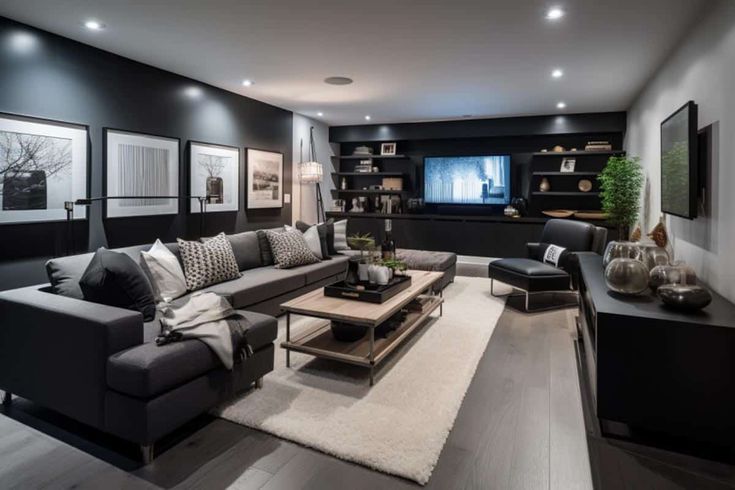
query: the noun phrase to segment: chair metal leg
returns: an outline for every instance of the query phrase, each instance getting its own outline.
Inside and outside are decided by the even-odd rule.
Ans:
[[[141,445],[140,447],[143,464],[146,465],[150,464],[153,460],[154,452],[154,444],[152,443],[149,445]]]
[[[262,389],[263,387],[263,377],[260,378],[259,378],[255,381],[255,385],[256,389]]]
[[[12,398],[12,393],[5,391],[2,400],[2,405],[7,406],[9,406],[11,404]]]

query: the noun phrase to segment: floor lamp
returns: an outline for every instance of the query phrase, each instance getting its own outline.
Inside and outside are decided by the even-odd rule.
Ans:
[[[316,184],[316,196],[317,222],[322,222],[326,220],[320,185],[323,177],[323,165],[317,161],[313,133],[313,125],[310,129],[309,154],[310,161],[300,163],[300,182],[308,184],[312,183]]]
[[[182,200],[197,199],[199,203],[200,215],[200,237],[203,236],[206,210],[206,204],[211,202],[212,195],[204,196],[101,196],[89,198],[81,198],[74,201],[64,201],[64,208],[66,212],[67,231],[68,235],[67,242],[67,255],[69,255],[69,249],[74,250],[73,227],[72,229],[74,206],[85,206],[89,208],[93,203],[99,201],[118,200],[141,199],[157,199],[161,200],[170,199]]]

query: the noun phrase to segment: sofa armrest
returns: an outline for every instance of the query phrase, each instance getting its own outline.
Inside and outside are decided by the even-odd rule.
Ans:
[[[106,390],[106,362],[110,355],[143,342],[143,317],[139,312],[98,304],[45,292],[42,287],[36,286],[0,292],[0,388],[12,392],[85,423],[98,427],[103,425],[104,394]]]
[[[540,251],[541,245],[540,243],[536,242],[530,242],[526,244],[527,250],[527,258],[530,258],[537,259],[538,256]]]

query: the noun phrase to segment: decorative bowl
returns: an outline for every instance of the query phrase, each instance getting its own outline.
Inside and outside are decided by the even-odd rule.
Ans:
[[[605,269],[605,282],[609,289],[620,294],[633,296],[641,294],[648,289],[648,281],[649,277],[648,270],[644,264],[639,260],[632,258],[614,258]]]
[[[694,311],[702,309],[711,303],[712,297],[709,291],[701,286],[693,285],[667,284],[659,287],[657,293],[662,302],[666,305],[679,310],[688,311]]]

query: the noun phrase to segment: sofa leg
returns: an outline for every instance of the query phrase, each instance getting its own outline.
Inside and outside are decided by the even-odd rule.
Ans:
[[[2,405],[4,406],[8,406],[11,404],[12,398],[12,393],[5,391],[2,400]]]
[[[255,382],[255,385],[256,389],[262,389],[263,387],[263,377],[259,377]]]
[[[152,443],[148,445],[141,445],[140,447],[143,464],[146,465],[150,464],[153,460],[154,452],[154,444]]]

